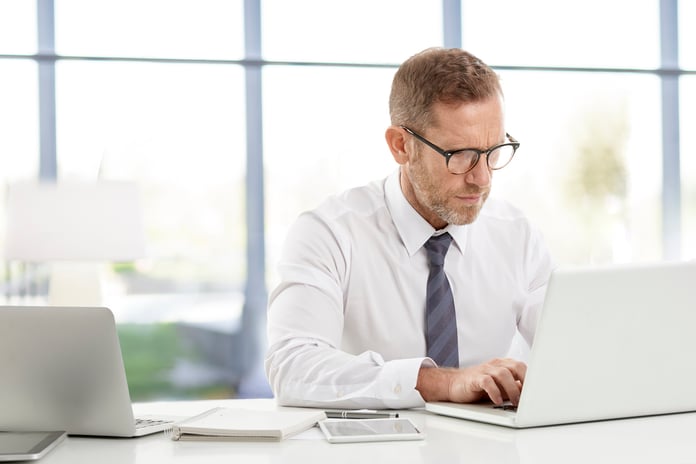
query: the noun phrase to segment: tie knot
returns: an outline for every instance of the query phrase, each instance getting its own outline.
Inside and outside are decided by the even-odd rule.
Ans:
[[[452,237],[448,232],[440,235],[430,237],[424,246],[427,251],[431,266],[442,266],[444,262],[444,259],[452,240]]]

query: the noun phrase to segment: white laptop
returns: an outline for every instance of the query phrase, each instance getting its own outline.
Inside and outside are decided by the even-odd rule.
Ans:
[[[108,308],[26,307],[0,306],[0,431],[64,430],[73,435],[84,435],[129,437],[145,435],[161,431],[172,425],[177,417],[152,417],[134,418],[113,313]]]
[[[696,411],[696,335],[696,262],[676,262],[567,270],[558,270],[552,274],[529,359],[527,372],[519,404],[516,410],[496,407],[491,403],[459,404],[440,402],[426,403],[426,410],[439,414],[511,427],[520,428]]]

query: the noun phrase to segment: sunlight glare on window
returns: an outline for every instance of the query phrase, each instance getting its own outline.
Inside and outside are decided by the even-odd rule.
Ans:
[[[581,2],[571,2],[552,0],[488,0],[484,1],[462,0],[462,17],[463,47],[478,56],[490,65],[521,65],[625,68],[629,67],[654,68],[659,65],[659,5],[657,0],[636,1],[632,0],[585,0]]]
[[[261,3],[262,9],[263,55],[266,60],[284,60],[369,63],[399,63],[424,48],[442,45],[442,13],[440,1],[424,0],[354,0],[347,2],[337,2],[321,0],[265,0]]]
[[[243,212],[245,169],[245,130],[242,68],[235,65],[209,65],[68,61],[57,65],[58,162],[59,178],[135,180],[141,184],[151,267],[139,291],[166,293],[200,288],[213,289],[239,289],[245,277],[245,229]]]
[[[68,55],[148,57],[169,58],[224,59],[240,59],[243,53],[243,19],[242,0],[146,0],[95,1],[91,0],[56,0],[55,12],[56,18],[56,49],[58,53]]]
[[[495,173],[492,194],[503,197],[522,209],[544,233],[555,257],[562,264],[594,264],[658,259],[660,255],[660,211],[661,177],[659,99],[659,82],[655,76],[627,75],[504,71],[501,76],[506,98],[506,129],[521,141],[521,146],[512,163],[504,169]]]
[[[0,182],[7,180],[30,179],[38,175],[39,144],[38,133],[38,95],[36,91],[38,84],[36,63],[28,60],[13,60],[11,61],[0,61],[0,75],[3,83],[0,87],[0,140]]]
[[[24,0],[0,0],[0,54],[31,54],[36,53],[37,48],[36,9],[36,1]]]
[[[694,26],[694,20],[696,17],[696,1],[692,0],[680,0],[678,4],[679,34],[679,52],[680,66],[685,69],[696,70],[696,29]]]

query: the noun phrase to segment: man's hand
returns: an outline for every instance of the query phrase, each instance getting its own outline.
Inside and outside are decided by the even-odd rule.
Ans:
[[[522,362],[507,358],[502,359],[495,359],[479,365],[461,369],[422,367],[419,372],[416,387],[425,401],[447,401],[461,403],[475,402],[487,397],[496,404],[501,404],[508,399],[514,406],[518,404],[526,371],[526,365]]]

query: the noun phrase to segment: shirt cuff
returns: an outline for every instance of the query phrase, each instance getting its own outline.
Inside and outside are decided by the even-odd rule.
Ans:
[[[384,364],[380,376],[385,380],[379,383],[382,390],[380,395],[384,402],[386,407],[394,409],[404,409],[424,406],[425,402],[415,387],[417,382],[418,374],[421,367],[437,367],[431,359],[427,358],[412,358],[408,359],[401,359],[389,361]]]

